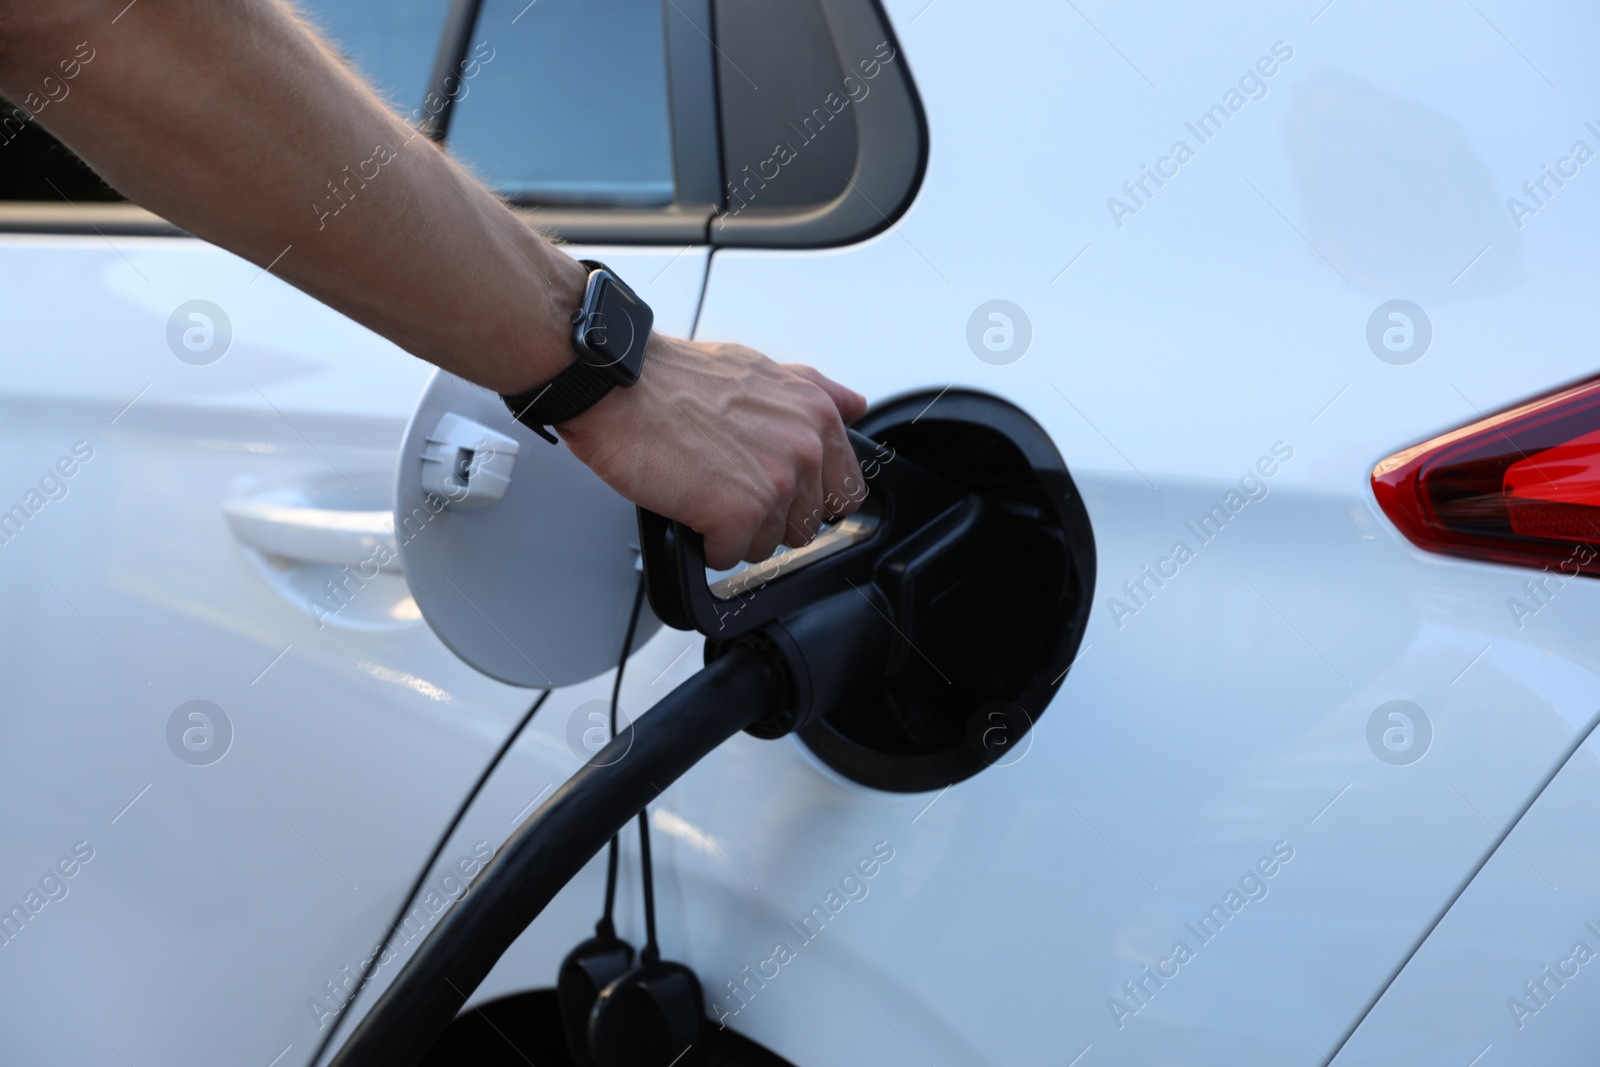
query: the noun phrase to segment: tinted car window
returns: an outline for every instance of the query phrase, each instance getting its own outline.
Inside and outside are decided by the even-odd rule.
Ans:
[[[322,28],[343,57],[364,74],[396,109],[409,117],[420,107],[426,93],[448,5],[446,0],[310,0],[301,6],[310,20]]]
[[[766,207],[804,205],[828,201],[844,191],[857,161],[858,137],[855,110],[847,101],[864,98],[869,88],[859,77],[845,78],[824,15],[816,0],[716,0],[715,9],[724,170],[734,189],[729,208],[740,211],[746,202]]]
[[[673,202],[674,188],[662,3],[650,0],[485,0],[460,79],[448,88],[454,93],[449,147],[496,190],[520,202],[572,205],[654,206]],[[415,124],[425,116],[434,65],[448,7],[448,0],[307,0],[301,7],[341,55],[373,83],[386,100]],[[13,116],[0,132],[0,200],[85,201],[122,199],[43,129],[30,112],[0,103],[0,117]]]
[[[447,0],[311,0],[301,6],[309,20],[321,28],[337,52],[370,79],[388,101],[415,121],[426,93],[447,7]],[[91,71],[96,52],[91,46],[61,70],[41,69],[39,92],[17,103],[0,100],[0,201],[118,201],[123,199],[44,129],[39,120],[48,122],[51,103],[69,100],[74,77]]]
[[[0,201],[112,202],[124,199],[103,182],[73,154],[35,122],[26,120],[24,109],[0,98],[0,115],[10,120],[0,138]]]
[[[518,201],[565,205],[664,205],[673,201],[674,189],[662,2],[650,0],[484,0],[461,86],[453,105],[448,138],[450,149],[488,183]]]
[[[0,99],[0,200],[97,201],[122,199],[40,125],[41,119],[48,121],[51,107],[66,107],[79,77],[90,69],[98,55],[98,49],[85,41],[70,54],[53,62],[40,62],[28,89],[19,90],[15,101]]]

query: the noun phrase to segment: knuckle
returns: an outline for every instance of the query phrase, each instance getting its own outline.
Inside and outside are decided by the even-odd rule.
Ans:
[[[818,386],[813,385],[807,392],[807,405],[810,413],[824,425],[839,424],[839,418],[837,409],[828,393]]]
[[[765,519],[772,507],[759,498],[747,497],[740,503],[735,512],[740,528],[747,531],[756,529]]]
[[[809,476],[814,476],[822,470],[825,457],[825,450],[822,440],[817,437],[807,437],[800,444],[796,450],[796,459],[802,471]]]
[[[786,465],[775,470],[769,479],[772,497],[769,510],[793,497],[798,483],[797,475],[793,467]]]

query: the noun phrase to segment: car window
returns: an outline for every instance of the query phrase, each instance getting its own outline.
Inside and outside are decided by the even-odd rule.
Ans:
[[[563,205],[659,206],[673,202],[674,188],[663,5],[656,0],[485,0],[453,103],[448,147],[490,185],[518,202]]]
[[[73,154],[34,121],[27,109],[4,99],[0,99],[0,170],[0,201],[101,202],[124,199],[108,186]]]
[[[310,0],[300,8],[330,38],[336,51],[369,78],[391,104],[414,121],[419,120],[449,0]],[[92,66],[96,52],[90,47],[75,58],[74,64],[41,84],[40,92],[16,102],[0,99],[0,201],[94,202],[123,200],[41,126],[52,103],[69,98],[73,78]]]
[[[363,73],[396,109],[414,120],[426,94],[448,6],[447,0],[306,0],[300,7],[310,20],[321,28],[346,60]]]
[[[805,205],[828,201],[844,191],[857,161],[859,143],[854,102],[865,99],[872,87],[852,70],[843,71],[822,10],[816,0],[718,0],[715,6],[724,171],[732,185],[729,209],[740,212],[746,203],[762,207]]]

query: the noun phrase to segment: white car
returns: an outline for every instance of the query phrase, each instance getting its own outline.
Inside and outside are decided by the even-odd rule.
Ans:
[[[811,1065],[1590,1064],[1600,1036],[1600,764],[1590,741],[1600,697],[1600,399],[1593,329],[1600,232],[1600,11],[1578,4],[1324,2],[1195,6],[875,0],[309,0],[310,13],[392,100],[552,232],[630,280],[667,334],[736,341],[818,368],[873,399],[865,428],[969,483],[1057,539],[999,541],[985,559],[1013,590],[955,611],[985,639],[928,644],[925,659],[964,686],[962,713],[841,718],[779,742],[735,736],[650,805],[661,950],[699,975],[716,1062]],[[549,683],[507,684],[465,663],[429,625],[392,508],[412,462],[401,446],[432,369],[257,268],[116,199],[40,130],[72,81],[0,114],[0,277],[11,306],[0,409],[0,581],[8,707],[0,731],[0,1059],[9,1064],[326,1064],[517,827],[584,763],[615,674],[576,656]],[[606,875],[603,855],[587,866],[504,955],[451,1032],[475,1063],[563,1062],[550,995],[562,957],[594,928]],[[498,549],[459,557],[459,580],[486,586],[565,572],[613,622],[628,613],[633,548],[595,536],[604,567]],[[702,637],[647,620],[620,691],[630,719],[700,670]],[[636,837],[623,835],[617,929],[635,945],[644,938]],[[307,198],[329,241],[361,202],[362,171]],[[536,440],[517,454],[511,493],[560,455]],[[75,57],[78,78],[117,40],[111,25]],[[532,602],[509,625],[560,631]]]

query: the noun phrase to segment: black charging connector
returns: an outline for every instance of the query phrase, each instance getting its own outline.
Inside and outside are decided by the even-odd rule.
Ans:
[[[749,649],[767,658],[782,675],[784,696],[777,709],[746,726],[746,732],[763,739],[776,739],[809,727],[838,706],[845,695],[881,678],[890,652],[893,628],[880,603],[880,593],[869,587],[837,593],[810,608],[724,643],[707,642],[706,657],[708,665],[734,649]]]
[[[1094,577],[1093,543],[1081,499],[1044,432],[1014,408],[990,398],[950,391],[933,399],[908,398],[865,419],[851,439],[867,480],[866,521],[834,527],[831,547],[788,562],[770,561],[745,575],[709,582],[698,533],[641,511],[640,533],[651,607],[664,623],[707,635],[707,665],[633,724],[632,739],[616,739],[522,824],[425,940],[335,1058],[331,1067],[407,1067],[418,1062],[507,948],[615,833],[707,754],[741,729],[764,739],[796,733],[829,765],[870,786],[907,791],[944,787],[990,765],[983,752],[968,751],[971,719],[998,700],[1022,734],[1053,695],[1080,643]]]
[[[404,1067],[417,1063],[499,958],[565,884],[639,811],[708,753],[741,729],[776,738],[818,720],[842,695],[880,673],[893,628],[871,590],[844,592],[718,649],[714,662],[668,695],[632,726],[632,738],[615,739],[526,820],[425,940],[332,1062],[332,1067]]]
[[[781,704],[784,695],[778,670],[752,650],[737,650],[680,685],[633,725],[630,738],[618,738],[567,781],[517,829],[454,905],[444,914],[333,1059],[330,1067],[415,1067],[506,950],[570,880],[651,801],[720,744]]]

